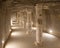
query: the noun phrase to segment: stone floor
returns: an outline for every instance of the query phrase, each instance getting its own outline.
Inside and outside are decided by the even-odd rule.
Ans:
[[[16,31],[16,30],[12,32],[10,37],[5,46],[5,48],[39,48],[35,46],[34,41],[35,43],[35,32],[32,32],[29,34],[23,31]],[[53,35],[47,33],[43,33],[43,39],[42,37],[43,41],[43,47],[42,48],[56,48],[60,48],[60,38],[57,37]],[[39,47],[40,48],[42,47],[39,46]]]

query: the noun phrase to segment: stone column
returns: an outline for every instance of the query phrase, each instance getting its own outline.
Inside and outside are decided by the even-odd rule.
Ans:
[[[40,45],[38,46],[42,45],[42,31],[43,33],[42,29],[43,31],[42,24],[42,4],[36,4],[35,8],[36,10],[36,29],[37,27],[36,34],[36,44],[37,46]]]
[[[26,31],[27,34],[30,33],[31,27],[31,12],[28,8],[27,10],[27,21],[26,25],[27,33]]]

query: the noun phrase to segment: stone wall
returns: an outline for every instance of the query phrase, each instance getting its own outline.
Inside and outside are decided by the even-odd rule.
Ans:
[[[2,41],[4,41],[5,42],[7,39],[9,35],[10,31],[9,32],[10,28],[10,18],[9,14],[8,9],[5,3],[2,3],[2,12],[1,21],[1,25],[2,29],[1,27],[2,37]],[[3,46],[4,43],[1,45]]]
[[[2,48],[2,9],[1,11],[2,8],[0,6],[0,48]]]

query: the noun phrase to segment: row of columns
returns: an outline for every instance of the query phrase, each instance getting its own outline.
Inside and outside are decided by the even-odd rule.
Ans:
[[[35,13],[36,17],[35,15],[36,25],[36,29],[37,27],[36,32],[36,39],[35,44],[41,46],[42,44],[42,38],[43,26],[43,22],[42,9],[42,4],[36,4],[35,9],[36,15]],[[25,26],[27,30],[28,31],[26,31],[28,35],[31,31],[32,23],[31,17],[33,16],[31,15],[32,13],[31,9],[30,12],[28,8],[26,8],[27,18],[25,25],[27,26]],[[34,18],[33,17],[33,19],[34,19]],[[39,23],[40,23],[40,24],[39,25]]]
[[[42,19],[41,17],[43,16],[40,17],[39,14],[39,12],[41,16],[42,15],[42,9],[42,5],[38,4],[40,5],[36,4],[35,8],[36,12],[36,19],[35,17],[36,21],[36,26],[37,30],[36,31],[36,44],[42,44],[42,31],[43,27],[42,29],[42,24],[39,24],[38,21],[39,19],[43,20]],[[7,15],[7,12],[4,17],[5,21],[4,22],[6,23],[4,27],[5,28],[3,34],[7,37],[6,33],[9,34],[10,22],[10,17],[11,16]],[[31,18],[31,12],[30,11],[28,12],[27,10],[27,21],[29,24],[27,26],[27,30],[30,31]],[[6,9],[6,11],[7,11],[7,10]],[[8,26],[7,27],[7,25],[8,25]],[[3,35],[3,37],[4,37],[4,36]]]

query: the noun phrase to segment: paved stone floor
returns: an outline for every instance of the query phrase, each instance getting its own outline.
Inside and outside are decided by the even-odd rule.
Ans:
[[[5,48],[36,48],[38,47],[35,47],[34,43],[35,41],[35,32],[32,32],[29,34],[23,31],[16,31],[16,30],[12,32],[10,37],[8,41],[7,40],[7,45],[6,43]],[[57,37],[53,35],[47,33],[43,33],[43,39],[42,37],[43,41],[43,48],[60,48],[60,38]],[[39,48],[41,48],[40,46]]]

